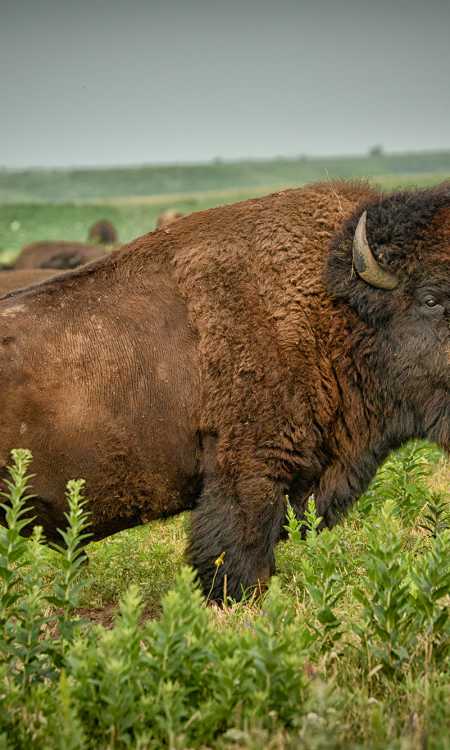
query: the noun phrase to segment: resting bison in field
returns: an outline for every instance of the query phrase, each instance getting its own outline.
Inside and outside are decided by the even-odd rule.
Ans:
[[[30,286],[41,282],[55,276],[55,272],[50,270],[38,269],[31,269],[29,270],[6,270],[0,274],[0,297],[12,291]]]
[[[92,225],[89,231],[88,238],[89,241],[95,243],[111,245],[117,243],[118,239],[117,232],[113,224],[109,221],[104,219],[98,221]]]
[[[100,261],[26,291],[16,292],[0,301],[1,338],[0,342],[1,392],[0,462],[5,468],[12,447],[28,447],[34,452],[35,515],[50,540],[64,524],[64,485],[69,477],[86,477],[94,539],[121,529],[193,508],[188,557],[197,570],[205,592],[220,600],[226,574],[228,594],[236,598],[274,570],[274,547],[283,529],[286,494],[299,513],[312,492],[324,524],[331,526],[360,495],[390,451],[413,437],[426,438],[450,450],[450,187],[383,195],[362,184],[326,183],[190,215],[173,224],[170,233],[152,232]],[[225,561],[217,570],[214,562],[223,552]]]
[[[90,245],[78,242],[62,241],[43,241],[33,243],[24,247],[14,263],[14,269],[58,269],[63,270],[72,269],[98,259],[106,255],[108,252],[102,245]]]
[[[163,212],[159,215],[157,219],[156,228],[159,228],[167,226],[178,220],[179,218],[183,217],[183,213],[177,211],[172,209]]]

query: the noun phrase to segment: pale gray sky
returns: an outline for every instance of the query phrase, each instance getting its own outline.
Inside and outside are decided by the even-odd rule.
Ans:
[[[0,165],[15,167],[39,165],[97,165],[208,160],[212,158],[270,157],[276,155],[360,153],[379,142],[388,150],[450,149],[450,0],[197,0],[0,0]]]

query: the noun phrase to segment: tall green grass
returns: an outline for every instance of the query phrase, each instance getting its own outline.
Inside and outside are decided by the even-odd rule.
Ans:
[[[287,526],[290,539],[278,552],[279,575],[262,598],[220,609],[205,604],[191,571],[180,562],[165,571],[169,588],[163,596],[159,618],[147,616],[152,593],[134,570],[119,586],[121,600],[111,627],[90,624],[81,618],[79,604],[97,595],[92,588],[93,545],[88,547],[89,565],[82,564],[89,519],[81,482],[69,483],[67,524],[59,555],[45,551],[40,530],[26,543],[20,535],[30,494],[29,453],[16,450],[5,505],[8,527],[0,532],[0,748],[198,748],[389,748],[401,750],[448,747],[450,728],[450,525],[448,497],[431,486],[434,473],[442,471],[442,459],[433,448],[413,442],[389,459],[370,491],[340,527],[319,533],[314,501],[310,501],[304,522],[305,535],[287,504]],[[121,534],[123,559],[113,561],[118,578],[137,537]],[[151,577],[153,564],[152,545],[148,545],[146,572]],[[183,544],[181,524],[172,539],[174,550]],[[96,576],[102,578],[110,567],[97,562]],[[97,556],[108,555],[107,545],[99,544]],[[173,552],[166,536],[166,557]]]

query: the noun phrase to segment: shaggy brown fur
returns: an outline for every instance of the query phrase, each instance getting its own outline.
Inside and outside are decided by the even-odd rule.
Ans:
[[[118,237],[117,232],[114,226],[110,221],[104,219],[96,222],[89,230],[88,238],[89,242],[111,245],[118,242]]]
[[[100,245],[89,245],[77,242],[57,241],[53,242],[49,241],[43,241],[30,244],[24,247],[14,263],[14,269],[31,269],[36,268],[49,269],[72,269],[98,259],[106,255],[108,251]]]
[[[177,211],[173,209],[171,209],[163,212],[159,215],[157,220],[156,227],[159,228],[164,227],[172,223],[182,217],[183,217],[183,213]]]
[[[55,272],[50,270],[38,269],[32,269],[30,270],[7,270],[0,274],[0,297],[12,291],[25,288],[43,281],[55,276]]]
[[[282,533],[287,493],[300,516],[307,498],[313,492],[323,521],[330,526],[363,491],[388,452],[412,437],[425,437],[450,450],[450,188],[383,196],[363,184],[326,183],[191,215],[174,223],[169,232],[155,231],[105,259],[34,289],[10,295],[0,302],[2,392],[0,438],[0,462],[5,467],[11,447],[31,447],[35,457],[35,513],[50,538],[64,522],[64,482],[71,477],[86,477],[94,536],[98,538],[119,529],[194,506],[189,554],[206,592],[220,600],[226,574],[228,594],[234,597],[268,577],[274,568],[273,548]],[[351,247],[356,221],[366,207],[368,238],[381,265],[398,274],[399,286],[391,292],[371,287],[353,271]],[[224,552],[224,563],[217,571],[213,561]]]

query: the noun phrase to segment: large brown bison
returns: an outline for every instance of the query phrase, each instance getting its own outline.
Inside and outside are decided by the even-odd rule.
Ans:
[[[326,183],[190,215],[174,223],[170,232],[152,232],[103,260],[27,291],[16,292],[0,301],[1,338],[0,343],[1,394],[0,463],[5,468],[12,447],[29,447],[34,455],[35,514],[50,540],[64,524],[64,485],[69,477],[86,477],[94,538],[98,539],[117,530],[194,507],[188,553],[205,590],[220,601],[226,574],[228,594],[236,598],[274,570],[274,548],[284,524],[287,494],[300,515],[311,492],[324,523],[331,526],[361,494],[388,453],[412,437],[426,438],[450,450],[450,186],[384,195],[363,184]],[[222,567],[213,563],[224,552]]]
[[[88,238],[89,242],[110,245],[117,243],[118,239],[117,231],[112,223],[107,220],[103,219],[98,221],[90,227]]]
[[[63,270],[72,269],[98,259],[106,255],[108,251],[103,245],[90,245],[78,242],[62,241],[42,241],[30,244],[24,247],[21,251],[14,264],[14,269],[48,269]]]

